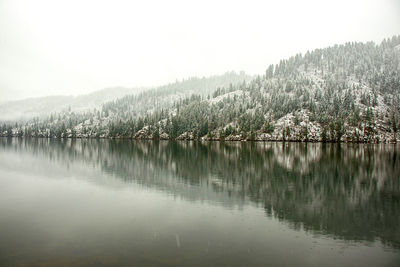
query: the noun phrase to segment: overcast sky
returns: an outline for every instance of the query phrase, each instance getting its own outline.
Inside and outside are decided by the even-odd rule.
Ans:
[[[72,1],[38,0],[32,1],[0,0],[0,101],[48,95],[75,95],[89,92],[107,87],[120,85],[129,87],[158,85],[193,76],[205,76],[223,73],[230,70],[243,70],[250,74],[263,74],[267,66],[297,53],[350,41],[374,41],[379,43],[383,39],[400,33],[400,0],[341,0],[323,1],[319,0],[301,1],[234,1],[230,0],[222,1],[179,1],[175,0],[161,1],[83,1]]]

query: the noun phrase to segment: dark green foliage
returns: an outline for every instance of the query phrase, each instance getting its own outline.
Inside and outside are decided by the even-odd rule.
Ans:
[[[274,126],[270,121],[267,121],[264,127],[264,132],[269,134],[273,132],[275,127]]]
[[[326,143],[328,141],[327,134],[327,128],[324,126],[322,129],[321,138],[323,143]]]

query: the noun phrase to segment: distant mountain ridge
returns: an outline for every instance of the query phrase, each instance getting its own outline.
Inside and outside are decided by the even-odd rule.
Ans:
[[[10,101],[0,103],[0,121],[11,121],[28,120],[37,117],[42,117],[47,116],[51,113],[57,113],[69,108],[75,111],[82,111],[92,109],[99,106],[105,102],[110,101],[125,96],[125,95],[137,93],[145,89],[143,88],[110,87],[87,94],[75,96],[69,95],[58,95],[41,97]]]

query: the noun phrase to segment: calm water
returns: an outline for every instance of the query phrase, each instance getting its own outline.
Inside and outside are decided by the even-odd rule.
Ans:
[[[89,140],[0,139],[0,266],[27,265],[82,265],[101,266],[105,265],[128,266],[135,265],[234,266],[400,266],[400,165],[399,146],[387,145],[333,145],[286,143],[209,143]]]

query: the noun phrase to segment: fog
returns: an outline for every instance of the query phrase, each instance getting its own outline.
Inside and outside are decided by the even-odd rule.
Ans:
[[[77,95],[112,86],[155,86],[194,76],[205,76],[224,73],[229,70],[244,71],[250,74],[263,74],[268,65],[297,53],[350,41],[374,41],[379,43],[384,38],[400,33],[400,3],[395,0],[318,1],[217,1],[129,1],[21,1],[1,0],[0,8],[0,102],[17,99],[50,95]]]

